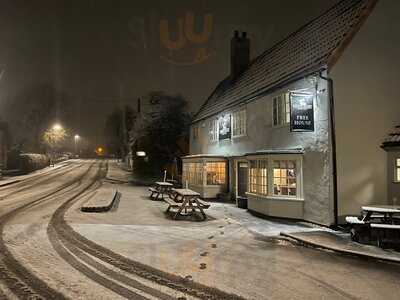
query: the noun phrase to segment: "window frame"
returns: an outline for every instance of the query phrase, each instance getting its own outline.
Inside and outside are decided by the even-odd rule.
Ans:
[[[290,124],[290,97],[288,92],[284,92],[276,95],[272,97],[272,127],[276,128],[289,126]],[[285,102],[280,106],[285,109],[284,110],[283,116],[280,116],[279,109],[279,103],[277,103],[276,107],[277,109],[277,124],[275,124],[275,102],[278,101]],[[283,120],[283,122],[278,122],[280,121],[278,120]]]
[[[264,155],[248,156],[247,161],[249,162],[248,183],[248,194],[253,195],[257,197],[269,199],[295,200],[304,201],[303,194],[303,154],[266,154]],[[274,165],[274,161],[279,161],[282,160],[291,160],[295,161],[296,165],[296,196],[284,195],[274,195],[274,184],[273,182],[274,178],[273,173]],[[250,171],[250,160],[261,160],[263,159],[268,161],[267,174],[267,180],[268,184],[267,191],[267,195],[251,192]]]
[[[400,157],[395,157],[394,162],[394,178],[393,182],[396,183],[400,183],[400,178],[399,174],[400,166]]]
[[[208,123],[208,139],[210,143],[214,143],[218,142],[219,138],[219,131],[218,122],[218,118],[212,118],[214,119],[210,119]]]
[[[182,170],[182,183],[184,184],[187,179],[189,185],[202,186],[204,182],[204,176],[203,172],[204,168],[203,166],[203,162],[195,161],[190,161],[188,162],[183,163]]]
[[[248,188],[250,193],[254,193],[258,195],[268,196],[269,192],[269,163],[268,159],[262,158],[264,159],[250,159],[248,165]],[[252,167],[253,163],[255,163],[256,167]],[[260,170],[266,170],[265,174]],[[253,182],[253,177],[255,177],[255,182]],[[256,170],[254,174],[253,172],[254,168]],[[260,168],[261,165],[264,165],[264,167]],[[265,192],[262,191],[265,190]]]
[[[192,140],[198,140],[199,136],[199,125],[197,124],[193,125],[192,126]]]
[[[271,192],[274,197],[295,198],[297,198],[299,185],[297,173],[298,173],[298,166],[297,168],[298,161],[293,159],[273,159],[272,162],[273,163],[272,170],[272,175],[273,187],[272,185],[273,190]],[[296,191],[296,195],[284,194],[276,194],[275,191],[275,179],[280,179],[280,180],[282,184],[282,179],[288,180],[290,178],[294,178],[295,180],[296,188],[295,186]],[[293,177],[286,176],[282,177],[282,170],[289,170],[288,163],[290,161],[294,163],[294,168],[289,168],[295,170],[295,176]],[[275,166],[277,162],[279,163],[280,175],[279,177],[275,176],[275,171],[276,167]],[[286,188],[290,188],[288,184],[284,185]],[[282,163],[284,163],[284,168],[282,168]]]
[[[245,108],[243,108],[232,112],[232,122],[231,126],[232,138],[236,138],[246,136],[247,134],[247,109]],[[240,126],[241,125],[242,125],[243,129],[238,131],[242,131],[241,133],[237,134],[235,134],[235,129],[236,129],[241,127]],[[240,125],[235,127],[235,126],[237,123],[238,119],[241,121],[239,121]]]
[[[227,184],[227,163],[226,161],[218,160],[220,161],[214,160],[208,160],[204,162],[204,185],[207,186],[226,186]],[[208,175],[207,164],[220,164],[218,163],[223,163],[224,165],[224,183],[214,184],[209,184],[208,181]]]

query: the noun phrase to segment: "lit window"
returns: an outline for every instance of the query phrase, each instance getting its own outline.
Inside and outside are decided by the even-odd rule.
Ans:
[[[226,163],[224,162],[207,162],[206,164],[207,184],[208,185],[224,185],[226,181]]]
[[[278,126],[285,125],[290,123],[290,107],[289,94],[285,93],[285,94],[280,95],[273,98],[273,124],[274,126]]]
[[[183,166],[182,178],[182,182],[185,183],[186,181],[190,184],[197,185],[203,185],[203,164],[201,163],[184,163]]]
[[[280,160],[278,161],[274,161],[273,176],[274,195],[283,196],[297,196],[297,190],[296,167],[296,161],[292,160]]]
[[[395,170],[395,180],[396,182],[400,182],[400,158],[398,158],[396,159]]]
[[[246,134],[246,110],[241,110],[233,113],[232,122],[232,131],[233,137],[238,136],[242,136]]]
[[[199,133],[199,129],[198,125],[193,125],[192,130],[192,134],[193,140],[196,140],[198,137]]]
[[[211,119],[209,123],[209,138],[211,142],[218,141],[218,119]]]
[[[251,160],[250,162],[249,179],[249,191],[256,194],[267,195],[268,193],[268,179],[267,175],[268,171],[268,165],[267,160]]]

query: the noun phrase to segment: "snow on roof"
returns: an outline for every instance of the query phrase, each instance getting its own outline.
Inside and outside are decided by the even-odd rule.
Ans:
[[[400,145],[400,125],[398,126],[397,126],[389,133],[384,141],[381,146],[382,148],[395,147],[399,147]]]
[[[234,81],[229,77],[220,82],[196,115],[193,122],[196,122],[220,112],[228,108],[253,99],[259,95],[298,77],[317,72],[334,64],[359,28],[372,10],[378,0],[343,0],[321,15],[305,25],[263,53],[252,61],[246,71]]]

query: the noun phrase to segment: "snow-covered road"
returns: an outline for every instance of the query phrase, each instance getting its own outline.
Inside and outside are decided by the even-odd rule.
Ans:
[[[397,299],[400,269],[397,265],[364,260],[297,246],[275,237],[280,230],[305,230],[303,226],[290,223],[286,224],[257,218],[229,204],[214,203],[209,212],[209,220],[205,222],[174,221],[164,216],[165,203],[149,201],[146,188],[122,184],[109,183],[103,180],[108,170],[109,175],[124,176],[113,162],[89,160],[72,160],[62,163],[59,167],[25,177],[20,181],[0,188],[0,299],[197,299]],[[79,211],[80,206],[108,185],[116,186],[123,196],[114,212],[101,214],[84,214]]]
[[[101,180],[106,174],[108,165],[106,161],[89,161],[73,160],[52,171],[29,177],[17,183],[0,188],[0,228],[1,232],[0,249],[0,294],[7,298],[40,299],[117,299],[121,298],[138,299],[229,299],[236,298],[215,289],[190,283],[182,282],[182,278],[156,270],[118,255],[88,240],[73,230],[64,219],[64,215],[72,205],[78,202],[78,206],[88,200],[102,184]]]

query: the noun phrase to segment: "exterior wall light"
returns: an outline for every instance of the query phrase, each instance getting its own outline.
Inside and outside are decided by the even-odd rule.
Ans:
[[[136,154],[136,156],[141,157],[145,157],[146,156],[146,152],[142,151],[137,151]]]

